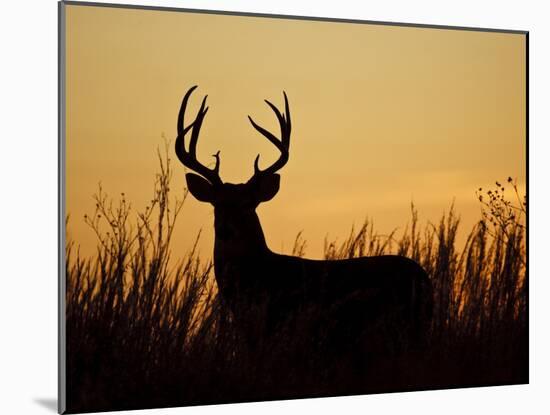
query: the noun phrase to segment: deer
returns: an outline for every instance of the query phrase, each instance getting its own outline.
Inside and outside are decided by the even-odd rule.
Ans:
[[[258,124],[248,115],[251,126],[278,149],[278,160],[262,170],[259,164],[260,154],[255,157],[253,176],[245,183],[224,183],[220,177],[220,152],[214,153],[215,163],[211,169],[197,160],[197,146],[200,130],[208,110],[205,94],[194,120],[187,125],[184,120],[189,99],[197,84],[185,92],[178,115],[175,152],[180,162],[191,171],[185,174],[188,192],[198,201],[208,203],[214,207],[214,230],[215,236],[213,258],[215,278],[219,294],[232,315],[237,327],[253,342],[276,338],[282,327],[295,322],[305,315],[311,315],[317,333],[328,333],[328,348],[335,353],[349,352],[355,340],[364,333],[371,350],[382,351],[391,348],[400,338],[411,344],[418,344],[429,328],[433,304],[432,287],[429,276],[418,263],[404,256],[387,255],[336,260],[317,260],[275,253],[268,247],[256,209],[260,203],[268,202],[277,195],[280,185],[280,176],[277,172],[288,163],[290,153],[291,119],[288,98],[284,90],[284,114],[269,99],[265,101],[277,118],[280,129],[280,138]],[[191,131],[188,147],[184,138]]]

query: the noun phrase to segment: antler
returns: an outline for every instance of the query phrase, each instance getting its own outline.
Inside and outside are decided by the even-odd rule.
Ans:
[[[175,142],[175,151],[178,158],[183,165],[201,175],[213,184],[223,184],[219,175],[219,166],[220,164],[219,151],[212,156],[217,160],[214,168],[210,169],[200,163],[196,157],[196,148],[199,136],[200,129],[205,116],[209,107],[205,107],[207,95],[204,96],[202,103],[195,119],[189,126],[184,127],[184,116],[188,101],[190,96],[197,87],[197,84],[188,90],[183,99],[178,117],[177,127],[178,135]],[[185,148],[185,135],[192,127],[192,131],[189,146],[189,152]]]
[[[288,100],[285,92],[283,92],[285,103],[285,114],[283,115],[270,101],[266,100],[265,101],[271,108],[274,112],[280,124],[281,136],[280,142],[273,134],[257,124],[249,115],[248,117],[254,128],[267,138],[270,142],[274,144],[281,153],[281,154],[278,160],[265,170],[260,170],[258,164],[260,155],[258,154],[254,163],[254,176],[262,174],[270,174],[274,173],[285,165],[289,158],[290,135],[291,131],[291,121]]]

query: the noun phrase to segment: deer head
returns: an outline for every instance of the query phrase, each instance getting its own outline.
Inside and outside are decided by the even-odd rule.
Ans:
[[[276,172],[286,164],[289,158],[289,152],[291,125],[289,106],[286,94],[283,92],[285,104],[285,114],[281,113],[270,101],[265,100],[275,114],[280,124],[281,136],[280,140],[273,134],[257,124],[249,115],[248,117],[253,127],[271,142],[280,152],[279,158],[268,168],[261,170],[259,166],[259,155],[255,158],[254,167],[254,175],[245,183],[239,184],[223,183],[219,174],[220,160],[219,151],[213,155],[215,159],[215,167],[209,168],[197,161],[196,149],[200,131],[204,118],[208,110],[206,103],[207,96],[204,97],[194,121],[185,127],[184,117],[188,101],[192,93],[198,86],[194,86],[188,90],[183,99],[179,113],[177,129],[178,133],[175,144],[175,152],[182,164],[196,173],[186,173],[186,179],[189,191],[197,200],[214,205],[216,240],[247,240],[252,244],[265,242],[255,211],[256,207],[262,202],[270,201],[278,193],[280,182],[280,177]],[[191,135],[187,151],[185,143],[185,136],[191,129]]]

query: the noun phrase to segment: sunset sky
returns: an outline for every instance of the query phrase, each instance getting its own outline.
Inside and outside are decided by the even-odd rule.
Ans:
[[[308,241],[307,257],[321,258],[324,237],[344,239],[353,224],[359,225],[367,215],[381,234],[404,228],[410,218],[411,201],[417,206],[421,222],[436,222],[453,202],[462,219],[462,231],[468,230],[480,217],[480,207],[474,192],[480,187],[488,188],[512,175],[524,191],[525,186],[526,156],[525,105],[525,35],[513,34],[203,14],[68,5],[67,9],[67,62],[66,211],[71,217],[69,232],[85,255],[93,254],[97,240],[82,218],[95,210],[92,196],[100,181],[107,193],[117,197],[122,191],[139,211],[151,200],[154,175],[158,168],[156,148],[163,145],[163,133],[173,144],[181,98],[190,86],[197,84],[188,112],[193,115],[205,93],[210,107],[201,131],[197,154],[204,165],[212,162],[211,154],[221,150],[221,177],[225,182],[242,183],[251,177],[255,155],[261,153],[260,165],[264,167],[278,156],[275,148],[248,123],[247,115],[278,135],[277,119],[263,101],[267,98],[281,108],[283,89],[288,95],[293,124],[289,162],[281,171],[281,188],[276,198],[257,209],[270,249],[288,253],[299,230]],[[173,250],[187,251],[199,230],[203,230],[201,253],[210,255],[213,248],[213,208],[190,197],[187,201],[174,236]],[[184,168],[171,153],[175,171],[172,189],[180,198],[185,187]]]

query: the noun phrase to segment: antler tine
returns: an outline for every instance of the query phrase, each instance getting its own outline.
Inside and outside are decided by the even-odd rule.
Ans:
[[[285,113],[286,117],[287,135],[287,147],[289,147],[290,143],[291,123],[291,119],[288,100],[285,90],[283,92],[285,103]]]
[[[178,122],[177,127],[178,135],[175,144],[175,151],[178,158],[183,165],[201,175],[213,184],[221,184],[222,182],[219,176],[219,166],[220,164],[219,151],[214,155],[216,162],[214,169],[210,169],[200,163],[196,157],[196,148],[202,123],[207,112],[206,102],[207,96],[204,97],[195,119],[189,126],[185,127],[184,122],[184,117],[188,101],[192,93],[197,88],[196,84],[188,90],[183,99],[178,116]],[[192,132],[188,152],[185,147],[185,135],[192,127]]]
[[[205,116],[209,108],[205,107],[207,96],[206,94],[202,101],[201,106],[197,114],[196,119],[193,123],[193,128],[189,145],[189,153],[192,157],[196,159],[196,148],[199,136],[200,129]]]
[[[282,142],[270,132],[257,124],[256,123],[250,116],[248,116],[249,120],[256,130],[260,132],[263,135],[272,143],[278,148],[281,149],[282,145]],[[281,129],[283,128],[282,126]]]
[[[182,101],[182,102],[179,113],[178,114],[177,129],[178,133],[178,137],[184,135],[191,128],[193,124],[190,124],[185,130],[184,125],[184,116],[187,105],[189,98],[192,93],[198,86],[199,85],[195,85],[189,89],[186,93]]]
[[[284,166],[287,162],[289,158],[290,136],[291,128],[290,111],[287,97],[285,92],[283,91],[285,102],[285,114],[283,115],[276,106],[266,99],[265,101],[275,114],[279,122],[281,134],[281,138],[280,140],[267,130],[260,126],[249,116],[247,117],[255,129],[263,135],[273,144],[274,144],[281,153],[279,159],[273,164],[265,170],[260,170],[258,163],[260,155],[256,157],[254,164],[255,175],[264,174],[270,174],[275,172]]]

